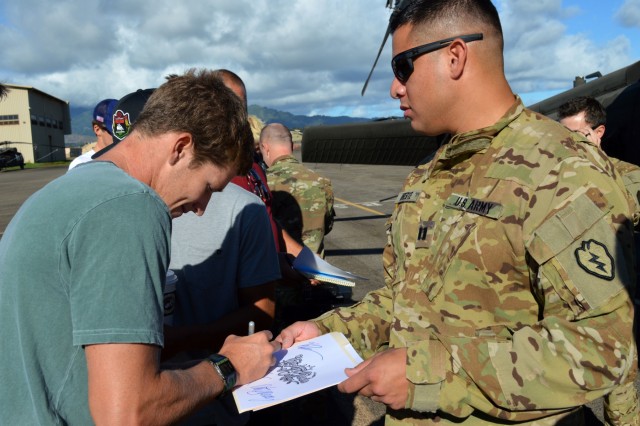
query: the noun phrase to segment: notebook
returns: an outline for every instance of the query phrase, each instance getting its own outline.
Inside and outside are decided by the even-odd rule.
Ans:
[[[319,256],[311,251],[308,247],[304,247],[294,261],[292,268],[308,278],[315,279],[324,282],[351,287],[355,286],[355,280],[366,280],[368,279],[343,270],[328,263]]]

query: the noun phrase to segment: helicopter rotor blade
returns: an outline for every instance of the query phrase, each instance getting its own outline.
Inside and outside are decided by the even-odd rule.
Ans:
[[[392,7],[393,0],[387,0],[387,8],[392,8],[393,11],[389,20],[389,24],[387,27],[386,32],[379,50],[370,72],[364,84],[361,94],[363,97],[374,70],[381,55],[383,49],[390,34],[390,27],[391,23],[397,14],[398,14],[410,4],[410,0],[395,0],[395,6]]]
[[[386,32],[381,45],[380,47],[377,55],[370,72],[364,84],[361,94],[361,96],[364,96],[366,90],[370,79],[381,55],[383,49],[390,34],[389,28],[387,28]]]

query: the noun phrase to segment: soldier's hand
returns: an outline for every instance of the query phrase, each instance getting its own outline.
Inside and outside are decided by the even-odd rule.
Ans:
[[[351,369],[346,369],[345,372],[349,378],[338,385],[338,390],[344,393],[356,393],[370,398],[374,401],[383,403],[393,409],[401,409],[405,408],[409,385],[406,376],[406,348],[395,348],[379,353]]]
[[[282,344],[282,348],[286,349],[297,342],[307,340],[321,335],[321,331],[316,324],[310,321],[298,321],[281,331],[281,332],[274,340]]]
[[[272,342],[272,333],[269,331],[261,331],[251,335],[242,337],[231,335],[227,337],[219,353],[229,358],[237,373],[237,384],[240,385],[252,382],[263,377],[270,366],[275,365],[276,360],[273,354],[282,348],[280,342]]]

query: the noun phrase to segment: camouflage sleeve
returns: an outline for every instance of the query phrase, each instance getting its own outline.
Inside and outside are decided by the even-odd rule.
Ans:
[[[324,333],[335,331],[342,332],[347,338],[358,353],[366,360],[377,352],[387,347],[389,339],[389,329],[392,317],[391,313],[392,305],[391,291],[387,286],[366,295],[361,302],[347,308],[339,308],[329,312],[313,320]]]
[[[634,282],[632,241],[628,199],[621,188],[589,161],[572,158],[561,162],[535,192],[535,204],[530,203],[523,228],[533,292],[539,302],[539,322],[513,329],[490,327],[476,337],[450,336],[434,333],[429,341],[416,342],[408,347],[407,376],[412,383],[406,407],[419,411],[440,410],[462,416],[476,409],[495,417],[518,420],[541,417],[571,407],[579,406],[598,398],[636,377],[637,357],[632,329],[633,307],[628,293]]]
[[[323,332],[338,331],[344,333],[356,351],[366,360],[377,352],[388,347],[390,326],[393,319],[393,296],[392,285],[394,274],[393,263],[393,251],[389,234],[391,219],[387,222],[387,236],[388,242],[384,250],[383,258],[386,286],[375,291],[369,293],[358,303],[348,308],[341,308],[328,312],[314,320]]]
[[[640,167],[622,175],[622,180],[634,203],[635,209],[633,217],[634,224],[636,231],[640,230]]]

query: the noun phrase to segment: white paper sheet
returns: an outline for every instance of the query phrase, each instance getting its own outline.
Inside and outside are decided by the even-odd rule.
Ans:
[[[347,378],[344,369],[353,367],[363,361],[342,333],[334,332],[319,337],[295,344],[290,348],[276,353],[277,364],[263,378],[235,389],[233,394],[239,413],[258,410],[306,395],[339,383]]]

